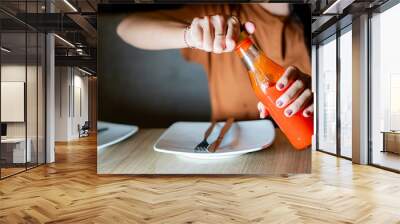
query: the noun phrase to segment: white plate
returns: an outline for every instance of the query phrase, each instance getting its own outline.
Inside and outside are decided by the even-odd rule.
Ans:
[[[138,131],[138,127],[133,125],[129,125],[114,123],[106,122],[102,121],[98,121],[97,124],[97,144],[98,150],[105,148],[112,145],[120,142],[126,139],[134,134]]]
[[[201,152],[194,152],[195,146],[202,141],[204,133],[209,126],[211,122],[176,122],[167,129],[157,141],[154,146],[154,150],[158,152],[174,154],[182,156],[200,159],[217,159],[238,156],[243,154],[260,150],[265,148],[271,145],[275,138],[275,129],[271,121],[267,120],[258,120],[254,121],[243,121],[234,123],[226,134],[220,146],[215,153]],[[224,124],[224,122],[220,122],[215,126],[213,131],[207,140],[210,144],[215,141],[220,131]]]

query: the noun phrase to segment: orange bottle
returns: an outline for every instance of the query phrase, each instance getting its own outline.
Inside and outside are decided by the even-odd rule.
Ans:
[[[275,86],[276,83],[284,72],[285,69],[267,57],[256,45],[246,32],[242,30],[238,44],[235,50],[245,64],[247,68],[252,87],[257,97],[265,106],[271,116],[294,147],[299,150],[304,149],[311,144],[313,132],[313,117],[311,116],[307,118],[302,115],[304,108],[299,111],[291,117],[287,117],[284,115],[284,111],[287,106],[279,109],[276,105],[276,101],[285,91],[278,91]]]

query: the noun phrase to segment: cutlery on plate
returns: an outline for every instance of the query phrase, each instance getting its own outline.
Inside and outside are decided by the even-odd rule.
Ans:
[[[197,152],[206,152],[208,147],[209,147],[209,143],[207,142],[207,138],[209,137],[213,130],[215,126],[216,122],[214,121],[212,121],[210,125],[204,134],[203,140],[195,147],[194,151]]]
[[[210,152],[214,153],[218,148],[222,141],[225,135],[228,131],[232,125],[234,121],[234,118],[229,118],[225,123],[219,134],[218,138],[207,148],[207,151]]]

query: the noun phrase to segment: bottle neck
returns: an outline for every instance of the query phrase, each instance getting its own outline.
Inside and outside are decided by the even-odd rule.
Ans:
[[[264,54],[258,47],[245,31],[242,31],[235,51],[240,57],[246,66],[248,71],[253,74],[258,74],[258,81],[263,82],[263,83],[268,82],[268,85],[274,85],[279,79],[285,71],[283,67],[273,61]]]
[[[273,85],[276,80],[272,79],[267,71],[264,63],[266,63],[267,59],[261,50],[257,46],[251,38],[244,32],[242,32],[239,41],[235,50],[238,55],[242,60],[250,74],[256,76],[255,79],[259,84],[265,85]]]
[[[246,38],[240,40],[235,50],[235,51],[240,57],[246,66],[249,71],[253,71],[253,73],[256,69],[255,65],[256,61],[260,54],[259,50],[252,40],[251,40],[249,36],[244,37]]]

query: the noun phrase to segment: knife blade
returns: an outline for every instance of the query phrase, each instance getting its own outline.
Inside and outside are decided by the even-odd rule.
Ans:
[[[234,121],[234,118],[229,118],[225,123],[219,134],[217,139],[211,144],[207,150],[210,152],[214,153],[218,148],[222,141],[225,135],[228,131],[232,125]]]

